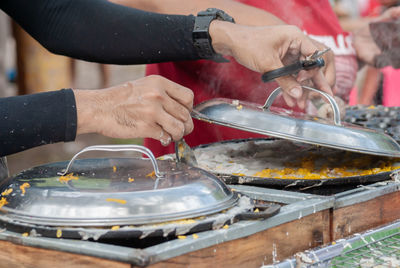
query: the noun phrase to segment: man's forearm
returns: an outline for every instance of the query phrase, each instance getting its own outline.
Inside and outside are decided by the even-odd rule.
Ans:
[[[51,52],[89,61],[113,64],[136,64],[183,60],[195,60],[199,58],[193,43],[192,34],[194,23],[194,16],[170,15],[158,14],[125,7],[111,3],[105,0],[14,0],[1,0],[0,8],[13,18],[32,36]]]
[[[284,22],[272,14],[261,9],[244,4],[231,0],[161,0],[163,1],[155,0],[108,0],[111,2],[153,12],[168,14],[179,14],[183,15],[196,14],[201,11],[211,7],[221,9],[233,17],[238,24],[253,26],[261,26],[285,24]]]

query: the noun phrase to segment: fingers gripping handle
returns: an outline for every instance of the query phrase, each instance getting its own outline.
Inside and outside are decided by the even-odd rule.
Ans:
[[[262,81],[265,82],[269,82],[279,77],[296,74],[300,71],[303,70],[308,70],[319,67],[323,67],[325,65],[325,61],[321,58],[316,58],[318,59],[310,60],[306,60],[300,61],[277,69],[266,72],[262,75]]]

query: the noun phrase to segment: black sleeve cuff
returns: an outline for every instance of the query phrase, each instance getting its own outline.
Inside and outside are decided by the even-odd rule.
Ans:
[[[63,141],[71,141],[75,139],[77,126],[77,118],[74,92],[70,89],[63,89],[63,90],[40,93],[36,94],[4,98],[0,99],[0,156],[4,156],[38,146]]]
[[[77,127],[77,114],[75,97],[73,92],[72,89],[64,89],[60,92],[64,92],[65,98],[65,109],[66,115],[65,113],[66,118],[65,123],[65,137],[64,142],[73,141],[74,141],[76,137]]]

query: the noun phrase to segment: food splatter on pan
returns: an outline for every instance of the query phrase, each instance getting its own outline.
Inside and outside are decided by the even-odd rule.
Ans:
[[[379,173],[392,171],[400,168],[400,159],[361,154],[318,146],[284,140],[255,140],[235,143],[222,143],[202,148],[196,148],[195,153],[200,167],[214,173],[267,178],[284,179],[328,179],[358,176],[371,175]]]
[[[62,183],[66,183],[71,180],[78,180],[79,178],[78,176],[74,176],[73,173],[69,173],[69,174],[62,176],[59,177],[59,181]]]

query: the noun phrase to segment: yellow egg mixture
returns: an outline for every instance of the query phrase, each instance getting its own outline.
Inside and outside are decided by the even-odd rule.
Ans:
[[[239,176],[270,178],[281,179],[326,179],[371,175],[385,172],[389,172],[400,168],[400,159],[368,155],[328,148],[324,147],[281,140],[257,140],[238,143],[228,143],[197,149],[195,152],[200,167],[217,174],[229,174]]]
[[[358,156],[358,158],[346,159],[347,164],[340,167],[333,165],[335,160],[336,159],[328,159],[327,163],[319,167],[316,166],[315,162],[316,155],[311,154],[303,158],[298,163],[284,163],[286,167],[282,169],[272,168],[267,168],[252,175],[256,177],[260,177],[282,179],[328,179],[346,177],[371,175],[383,172],[389,172],[399,168],[400,166],[394,166],[396,159],[384,159],[376,161],[377,157],[375,156],[370,156],[366,155]],[[355,155],[351,153],[348,153],[348,156]]]

